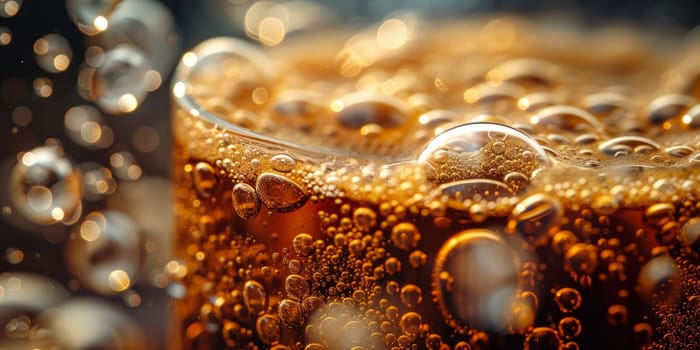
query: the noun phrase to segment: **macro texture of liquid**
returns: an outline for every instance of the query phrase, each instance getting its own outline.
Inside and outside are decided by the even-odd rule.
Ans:
[[[532,349],[696,349],[700,343],[700,109],[700,57],[690,44],[664,41],[648,43],[630,29],[616,28],[586,32],[509,18],[434,27],[411,17],[398,17],[349,36],[327,34],[294,41],[266,52],[234,39],[212,39],[184,55],[174,90],[174,177],[177,201],[176,259],[167,265],[176,309],[173,345],[185,349]],[[217,126],[205,114],[213,114],[222,120]]]

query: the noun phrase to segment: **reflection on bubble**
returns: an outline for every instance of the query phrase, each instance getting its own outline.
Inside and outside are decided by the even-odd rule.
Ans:
[[[140,271],[140,234],[137,226],[127,215],[114,211],[96,211],[88,214],[77,229],[77,234],[72,235],[66,246],[66,262],[69,269],[81,284],[96,292],[103,294],[111,294],[124,291],[131,285]]]
[[[0,0],[0,17],[6,17],[4,18],[14,17],[19,11],[22,5],[23,0]]]
[[[73,53],[69,43],[65,38],[57,34],[48,34],[35,41],[33,48],[37,62],[42,69],[50,73],[59,73],[65,71],[69,66],[71,62]]]
[[[112,114],[119,114],[133,112],[147,95],[146,76],[151,67],[150,63],[142,51],[133,46],[121,45],[105,53],[103,63],[96,69],[92,82],[92,91],[96,99],[96,103],[105,111]]]
[[[134,322],[119,310],[100,300],[89,298],[78,298],[69,300],[54,308],[48,310],[37,317],[35,329],[38,340],[50,344],[45,348],[75,349],[79,350],[96,349],[111,349],[138,350],[147,348],[143,333]],[[44,335],[43,339],[38,337],[40,333]]]
[[[67,222],[80,214],[81,197],[82,193],[81,186],[81,174],[71,161],[62,154],[62,150],[48,147],[38,147],[22,155],[12,171],[10,182],[10,189],[12,201],[16,208],[29,220],[41,224],[49,224],[61,221]]]
[[[175,62],[178,49],[174,18],[167,8],[160,1],[150,0],[121,0],[108,18],[109,25],[103,34],[103,48],[107,51],[111,51],[122,45],[127,45],[138,49],[153,68],[161,74],[169,72]]]
[[[12,38],[12,33],[8,27],[6,27],[2,26],[1,28],[0,26],[0,45],[5,46],[5,45],[9,45],[12,41],[13,37]]]
[[[95,108],[89,105],[81,105],[69,108],[66,112],[64,118],[64,123],[66,132],[70,139],[76,143],[89,149],[102,149],[110,147],[114,140],[113,130],[106,124],[100,112]]]
[[[67,0],[66,5],[68,13],[72,20],[81,32],[87,35],[95,35],[107,29],[109,25],[108,19],[115,8],[122,0]]]

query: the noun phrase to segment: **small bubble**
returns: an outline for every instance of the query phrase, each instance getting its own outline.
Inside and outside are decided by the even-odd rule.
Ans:
[[[285,290],[289,298],[297,300],[302,300],[309,292],[309,288],[308,281],[303,277],[299,275],[295,274],[290,274],[285,280]]]
[[[131,284],[129,276],[125,271],[121,270],[114,270],[109,274],[108,281],[109,286],[113,291],[117,292],[121,292],[129,288]]]
[[[598,266],[598,249],[595,245],[584,243],[575,243],[568,248],[564,257],[565,268],[572,274],[577,274],[592,275],[596,270]]]
[[[311,235],[304,233],[300,233],[293,238],[292,243],[293,248],[295,252],[301,256],[308,256],[312,253],[314,249],[313,242],[313,238]]]
[[[107,125],[99,111],[95,108],[89,105],[80,105],[68,109],[64,116],[64,123],[67,135],[74,142],[89,149],[102,149],[110,147],[114,140],[114,135],[112,129]]]
[[[410,335],[416,335],[419,331],[422,323],[422,319],[421,315],[415,312],[408,312],[404,314],[400,318],[399,324],[403,333]]]
[[[607,311],[607,319],[610,325],[615,326],[620,326],[625,325],[628,321],[629,317],[627,308],[623,305],[619,304],[616,304],[609,307]]]
[[[288,172],[292,170],[296,165],[296,160],[288,155],[284,154],[279,154],[274,156],[270,159],[272,166],[276,171],[283,172]]]
[[[65,38],[57,34],[48,34],[36,40],[33,46],[36,60],[40,67],[47,72],[52,73],[59,73],[65,71],[71,63],[73,52],[69,43]]]
[[[670,94],[668,95],[660,96],[650,102],[647,108],[647,118],[650,123],[660,125],[671,119],[682,116],[690,107],[694,105],[696,101],[692,97],[678,94]]]
[[[529,121],[534,125],[548,130],[557,131],[573,132],[596,131],[601,129],[601,124],[593,115],[579,108],[565,105],[558,105],[545,108],[530,117]]]
[[[556,331],[548,327],[538,327],[533,330],[527,337],[525,340],[524,347],[525,350],[558,350],[562,349],[562,342],[559,336]]]
[[[26,106],[16,106],[12,111],[12,119],[15,124],[22,127],[25,127],[31,123],[32,119],[32,112],[30,108]]]
[[[142,175],[140,167],[136,163],[136,159],[130,152],[126,151],[114,152],[110,157],[110,164],[112,168],[113,173],[120,179],[125,180],[137,180]]]
[[[556,291],[554,300],[557,304],[560,310],[565,313],[570,313],[576,310],[581,306],[582,300],[580,293],[576,289],[568,287],[564,287]]]
[[[674,304],[680,297],[680,290],[681,286],[680,273],[674,263],[674,259],[667,256],[660,256],[652,259],[643,266],[639,272],[638,283],[640,294],[649,304],[654,305],[661,303]]]
[[[83,34],[91,36],[101,33],[109,27],[109,23],[108,19],[115,8],[122,0],[67,0],[66,5],[69,15],[74,23]]]
[[[5,257],[7,261],[11,264],[15,265],[21,263],[24,259],[24,253],[22,250],[15,248],[7,248],[5,252]],[[2,300],[2,298],[0,295],[0,300]]]
[[[339,123],[347,128],[358,129],[368,125],[373,124],[383,128],[388,128],[397,127],[404,124],[408,117],[407,108],[401,100],[390,96],[378,95],[362,92],[357,92],[346,95],[332,103],[332,109],[336,114],[336,118]]]
[[[553,235],[558,229],[560,220],[563,214],[563,208],[557,199],[539,193],[530,196],[520,201],[513,210],[508,220],[506,231],[510,233],[519,233],[535,240],[535,244],[542,243],[546,243],[550,235]]]

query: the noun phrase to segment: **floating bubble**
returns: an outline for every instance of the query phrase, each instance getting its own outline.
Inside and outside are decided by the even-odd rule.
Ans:
[[[508,220],[506,229],[508,233],[520,233],[535,241],[535,245],[546,243],[549,237],[555,233],[558,229],[560,224],[559,222],[562,217],[564,212],[561,203],[556,199],[541,193],[537,193],[522,200],[515,206]]]
[[[35,41],[33,48],[38,65],[44,70],[50,73],[59,73],[68,69],[72,59],[73,52],[69,43],[64,37],[57,34],[48,34]]]
[[[0,0],[0,16],[5,18],[14,17],[18,13],[22,6],[23,0]]]
[[[142,171],[141,167],[137,164],[136,159],[130,152],[126,151],[122,151],[114,153],[110,156],[110,164],[112,168],[113,172],[119,179],[126,180],[138,180],[142,175]]]
[[[81,175],[71,160],[62,154],[62,150],[48,147],[39,147],[21,155],[19,162],[15,165],[10,178],[10,186],[11,198],[17,210],[32,222],[43,224],[51,224],[57,222],[67,223],[80,215],[82,194]]]
[[[89,105],[80,105],[68,109],[64,116],[64,123],[67,135],[74,142],[89,149],[102,149],[110,147],[114,140],[114,133],[104,120],[101,113],[95,108]]]
[[[100,294],[112,294],[124,291],[135,281],[139,274],[141,265],[140,234],[138,227],[128,216],[116,211],[96,211],[88,214],[76,229],[75,235],[71,237],[66,246],[66,264],[71,272],[81,284]]]
[[[6,273],[0,274],[0,321],[4,320],[11,316],[19,310],[32,314],[35,314],[48,308],[56,305],[70,296],[67,290],[59,283],[43,276],[27,273]]]
[[[109,28],[109,19],[116,6],[123,0],[67,0],[66,5],[70,18],[82,33],[92,36],[100,33]]]
[[[572,132],[579,133],[585,131],[594,131],[601,130],[602,125],[593,115],[579,108],[565,105],[558,105],[545,108],[539,111],[528,119],[531,124],[544,128],[546,130]]]
[[[45,98],[50,97],[53,93],[53,82],[49,79],[45,77],[40,77],[34,79],[32,84],[36,95]]]
[[[417,159],[432,180],[440,183],[477,178],[483,178],[501,181],[508,174],[516,171],[529,177],[537,169],[549,164],[549,159],[544,150],[537,142],[526,134],[508,126],[494,123],[479,122],[466,124],[452,128],[434,137],[423,149]]]
[[[146,77],[151,68],[151,64],[143,53],[138,48],[128,45],[119,45],[106,52],[102,64],[98,66],[93,76],[92,91],[98,105],[105,111],[112,114],[120,114],[133,112],[143,101],[148,93]]]
[[[518,259],[515,253],[503,239],[496,234],[486,229],[474,229],[461,232],[451,237],[440,249],[437,255],[433,271],[434,294],[444,317],[448,320],[454,320],[461,326],[498,332],[504,331],[509,320],[513,303],[515,301],[518,288]]]
[[[104,167],[98,163],[92,162],[80,163],[82,171],[83,189],[84,198],[88,200],[95,201],[103,199],[104,197],[112,194],[116,191],[117,185],[116,179],[113,178],[112,173],[108,168]]]
[[[159,1],[151,0],[120,0],[108,17],[108,28],[104,31],[102,39],[105,51],[110,51],[122,45],[127,45],[138,49],[153,68],[161,74],[167,75],[175,62],[178,49],[178,37],[176,31],[174,18],[166,6]]]
[[[565,269],[573,275],[583,274],[584,275],[591,275],[596,271],[598,264],[598,248],[594,245],[586,243],[575,243],[568,248],[564,257]]]
[[[643,266],[639,272],[638,283],[641,296],[652,306],[658,303],[674,304],[680,297],[681,288],[680,273],[678,269],[674,264],[675,262],[673,258],[666,256],[660,256],[652,259]]]
[[[34,333],[38,341],[48,342],[54,347],[59,348],[83,350],[100,348],[105,349],[141,350],[148,348],[143,333],[136,323],[119,310],[103,301],[91,298],[75,298],[67,301],[54,308],[48,310],[37,317]],[[39,337],[40,333],[46,337]]]
[[[187,94],[195,97],[206,98],[214,96],[225,96],[237,107],[252,105],[252,92],[259,87],[266,88],[270,86],[272,75],[272,64],[263,52],[257,47],[238,39],[220,37],[207,40],[199,44],[191,51],[185,53],[176,71],[173,92],[176,97],[182,97]]]
[[[675,94],[671,94],[658,97],[650,102],[647,108],[647,118],[650,123],[655,124],[662,124],[670,120],[681,116],[692,106],[696,103],[695,99],[687,95]]]
[[[234,209],[239,216],[244,219],[250,219],[257,215],[260,209],[260,201],[253,187],[244,183],[240,183],[235,185],[232,191],[232,198]]]
[[[561,339],[556,331],[548,327],[539,327],[534,329],[526,338],[524,344],[524,350],[558,350],[562,349],[562,343]]]

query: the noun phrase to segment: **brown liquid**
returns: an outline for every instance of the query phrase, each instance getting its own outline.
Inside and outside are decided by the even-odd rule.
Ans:
[[[255,131],[303,144],[310,148],[261,141],[223,130],[175,105],[176,259],[166,267],[172,275],[176,305],[175,347],[205,349],[553,349],[688,348],[700,343],[700,271],[699,136],[692,85],[697,76],[674,65],[678,58],[656,55],[637,40],[621,51],[610,41],[571,34],[579,45],[554,44],[553,34],[524,21],[501,21],[449,25],[412,40],[396,53],[377,47],[373,62],[351,43],[340,49],[327,42],[309,41],[269,55],[277,60],[275,83],[266,82],[248,65],[221,63],[213,77],[206,71],[191,79],[194,100],[221,117]],[[314,57],[304,54],[311,47],[319,49]],[[580,48],[598,47],[595,53]]]

